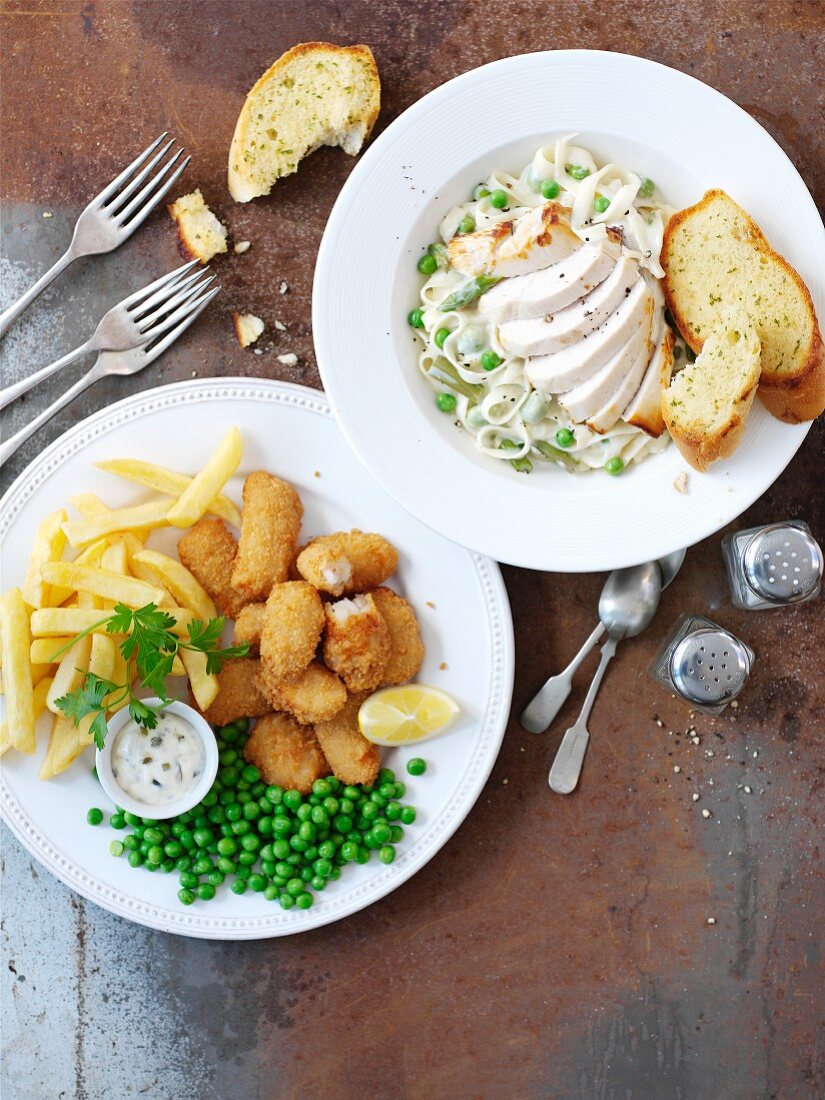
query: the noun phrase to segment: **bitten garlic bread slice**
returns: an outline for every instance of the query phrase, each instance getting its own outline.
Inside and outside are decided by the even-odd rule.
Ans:
[[[192,258],[196,258],[206,264],[214,255],[227,252],[227,230],[209,208],[203,198],[199,188],[193,192],[180,197],[174,203],[167,206],[168,212],[178,226],[179,239],[184,250]]]
[[[693,363],[686,365],[674,378],[662,396],[662,413],[670,435],[681,453],[696,470],[703,471],[713,462],[731,454],[739,444],[760,378],[760,342],[754,324],[742,308],[731,307],[713,322],[713,327],[707,332],[701,352]]]
[[[745,309],[753,321],[761,344],[761,378],[758,396],[774,416],[791,423],[812,419],[825,410],[825,352],[810,293],[798,273],[769,245],[756,223],[723,190],[709,190],[698,204],[674,214],[666,228],[662,250],[663,284],[669,308],[686,342],[698,354],[725,309],[735,304]]]
[[[242,203],[268,193],[279,178],[295,172],[301,159],[322,145],[338,146],[351,155],[356,155],[371,132],[380,108],[380,80],[371,50],[365,44],[343,47],[326,43],[312,42],[298,45],[284,53],[257,82],[248,95],[237,122],[229,153],[228,186],[233,199]]]

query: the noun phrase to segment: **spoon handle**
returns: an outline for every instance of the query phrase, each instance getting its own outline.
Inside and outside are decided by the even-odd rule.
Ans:
[[[560,794],[569,794],[574,790],[578,783],[589,738],[587,721],[608,664],[615,653],[618,640],[610,637],[602,648],[600,663],[592,680],[580,714],[575,724],[567,730],[558,750],[549,774],[549,784],[552,790]]]
[[[560,673],[549,678],[521,714],[520,723],[527,731],[537,734],[545,732],[556,717],[565,701],[570,694],[573,676],[576,670],[598,641],[605,629],[604,625],[600,622],[567,667]]]

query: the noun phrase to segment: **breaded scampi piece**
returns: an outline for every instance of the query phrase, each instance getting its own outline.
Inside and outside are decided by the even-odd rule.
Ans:
[[[278,681],[271,677],[266,667],[262,666],[259,676],[259,686],[276,710],[287,712],[300,722],[309,725],[333,718],[346,703],[347,693],[344,684],[334,673],[318,662],[312,662],[297,679],[288,682]]]
[[[234,538],[221,519],[203,518],[191,527],[178,541],[177,547],[180,561],[195,577],[211,597],[221,615],[235,619],[248,600],[233,589],[231,581],[237,545]]]
[[[317,591],[305,581],[279,583],[274,586],[265,605],[260,640],[260,657],[268,678],[273,682],[294,680],[305,670],[314,657],[325,621],[322,603]]]
[[[372,784],[377,777],[381,764],[380,750],[363,736],[358,726],[358,713],[367,693],[361,693],[349,697],[345,706],[332,720],[315,724],[315,734],[334,775],[344,784]]]
[[[260,639],[265,613],[265,602],[247,604],[240,612],[234,623],[232,645],[248,644],[251,651],[257,651],[260,645]]]
[[[301,725],[287,714],[268,714],[257,722],[251,735],[246,742],[243,750],[245,759],[259,768],[264,782],[308,794],[314,781],[329,774],[330,769],[312,729]]]
[[[263,471],[258,471],[249,475],[244,483],[241,533],[232,578],[232,585],[248,602],[266,600],[273,585],[287,580],[299,538],[303,507],[299,495],[291,485]]]
[[[299,573],[317,589],[334,596],[353,595],[382,584],[397,568],[398,552],[382,535],[354,530],[315,538],[299,554],[296,562]]]
[[[259,687],[258,678],[260,663],[256,658],[245,657],[227,659],[218,675],[219,691],[215,700],[203,714],[204,718],[213,726],[223,726],[242,718],[254,718],[269,713],[272,708]]]
[[[389,630],[391,641],[391,649],[390,658],[381,682],[382,686],[402,684],[413,678],[419,671],[423,662],[425,651],[415,613],[409,603],[389,588],[381,587],[370,592],[374,601]]]
[[[391,652],[390,632],[370,595],[360,595],[324,605],[326,621],[323,646],[323,654],[326,665],[341,677],[350,692],[367,692],[373,690],[381,683],[389,661]]]

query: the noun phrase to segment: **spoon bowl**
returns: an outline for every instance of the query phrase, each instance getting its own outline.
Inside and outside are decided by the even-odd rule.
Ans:
[[[605,584],[599,602],[599,618],[607,629],[609,637],[618,640],[625,637],[634,637],[643,631],[651,621],[658,606],[662,588],[662,570],[656,561],[613,571]]]

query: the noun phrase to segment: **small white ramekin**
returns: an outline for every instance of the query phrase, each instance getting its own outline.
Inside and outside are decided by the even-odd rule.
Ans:
[[[102,788],[115,805],[130,813],[151,819],[167,819],[188,811],[202,800],[214,783],[219,761],[217,741],[211,728],[202,715],[185,703],[175,701],[165,706],[165,711],[180,717],[189,723],[200,737],[204,748],[205,759],[204,768],[197,785],[179,799],[161,806],[149,805],[134,799],[120,788],[112,772],[111,753],[117,734],[130,719],[127,706],[118,712],[108,721],[108,732],[103,750],[96,750],[96,765],[97,775]],[[154,698],[143,701],[157,707],[162,700]]]

